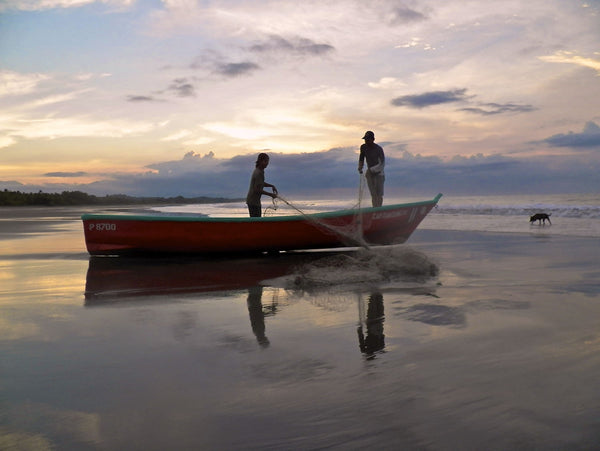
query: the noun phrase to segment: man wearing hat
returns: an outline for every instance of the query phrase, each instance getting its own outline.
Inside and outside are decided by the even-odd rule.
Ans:
[[[363,137],[365,143],[361,145],[358,166],[358,170],[362,175],[365,158],[367,164],[367,168],[366,176],[367,182],[371,195],[373,208],[381,206],[383,202],[384,186],[385,177],[384,173],[385,158],[383,148],[374,142],[375,138],[373,131],[367,131]]]

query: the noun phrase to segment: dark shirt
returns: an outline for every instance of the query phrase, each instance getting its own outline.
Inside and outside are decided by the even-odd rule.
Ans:
[[[381,146],[375,143],[365,143],[361,145],[360,149],[359,164],[363,165],[366,157],[367,167],[369,168],[378,165],[381,161],[381,163],[385,163],[385,159],[384,152]]]
[[[261,197],[264,186],[264,179],[265,177],[264,170],[255,167],[251,177],[250,184],[246,200],[247,205],[254,205],[261,206]]]

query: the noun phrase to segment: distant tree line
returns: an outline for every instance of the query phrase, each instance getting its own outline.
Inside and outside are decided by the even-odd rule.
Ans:
[[[165,197],[136,197],[120,194],[100,196],[91,195],[80,191],[64,191],[61,193],[45,193],[41,191],[34,193],[28,193],[17,191],[6,190],[0,192],[0,206],[67,206],[90,205],[139,205],[162,204],[186,204],[207,203],[230,202],[239,201],[239,199],[218,198],[205,196],[188,198],[182,196],[163,198]]]

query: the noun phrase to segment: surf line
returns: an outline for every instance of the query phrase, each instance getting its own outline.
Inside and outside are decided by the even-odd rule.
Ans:
[[[357,225],[358,233],[351,234],[344,231],[337,227],[329,225],[315,218],[311,215],[306,213],[286,199],[280,195],[276,197],[282,200],[287,205],[305,217],[309,222],[313,223],[317,226],[334,233],[345,239],[350,243],[363,248],[370,250],[370,246],[366,242],[363,237],[361,208],[357,209],[359,214],[355,215],[354,224]]]

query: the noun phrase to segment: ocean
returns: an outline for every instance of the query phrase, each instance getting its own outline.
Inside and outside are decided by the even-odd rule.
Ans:
[[[546,233],[555,235],[600,237],[600,194],[564,194],[560,195],[445,196],[442,197],[437,207],[426,218],[418,229],[477,231],[481,232],[532,233]],[[303,213],[312,213],[365,206],[369,206],[368,201],[363,200],[360,204],[357,199],[296,200],[285,198],[294,208],[281,201],[263,201],[263,207],[266,215],[293,215]],[[155,211],[203,214],[219,217],[234,216],[247,216],[247,208],[243,202],[219,204],[157,207]],[[547,227],[534,227],[529,221],[530,216],[538,212],[550,214],[551,222]],[[427,199],[427,197],[396,197],[384,200],[386,204],[415,202]]]
[[[600,195],[444,196],[405,244],[379,248],[287,253],[276,256],[132,258],[90,257],[86,252],[80,215],[89,212],[135,210],[140,208],[14,207],[0,209],[0,449],[70,450],[177,449],[243,450],[390,449],[443,451],[461,449],[548,449],[591,450],[600,447],[600,394],[596,377],[600,371]],[[289,199],[264,203],[265,215],[307,213],[356,206],[356,199]],[[244,203],[220,204],[152,207],[152,211],[220,216],[246,216]],[[551,224],[530,224],[529,215],[540,212],[551,214]],[[385,199],[384,204],[425,200],[431,197]]]

